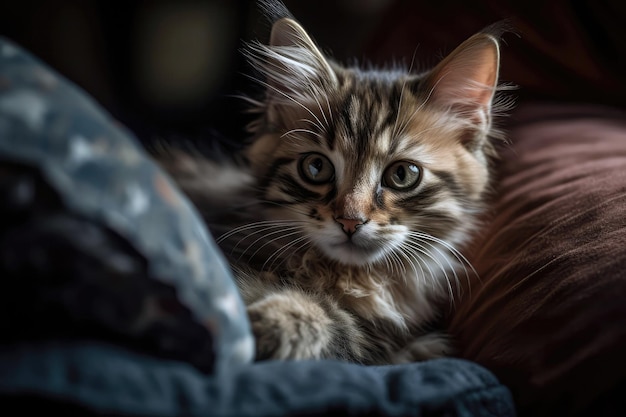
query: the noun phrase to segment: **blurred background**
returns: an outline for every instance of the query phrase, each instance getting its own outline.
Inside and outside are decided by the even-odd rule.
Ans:
[[[200,138],[217,135],[235,141],[240,140],[247,120],[242,113],[244,103],[233,96],[254,91],[247,78],[240,74],[248,70],[239,52],[243,41],[255,39],[267,40],[269,25],[252,0],[130,0],[123,2],[88,0],[22,1],[0,1],[0,34],[17,42],[88,92],[116,118],[129,127],[145,142],[157,137],[177,137]],[[519,85],[518,100],[584,101],[626,107],[626,28],[626,2],[619,0],[580,1],[485,1],[440,0],[436,1],[379,0],[286,0],[286,5],[326,52],[341,62],[381,63],[400,62],[418,69],[429,68],[466,38],[491,23],[507,20],[514,31],[504,35],[502,80]]]

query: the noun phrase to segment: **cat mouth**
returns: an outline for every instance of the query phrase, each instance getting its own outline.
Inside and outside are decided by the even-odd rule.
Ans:
[[[330,250],[326,254],[333,259],[345,264],[354,265],[363,265],[371,263],[380,256],[380,248],[373,245],[356,244],[352,241],[344,241],[330,246]]]

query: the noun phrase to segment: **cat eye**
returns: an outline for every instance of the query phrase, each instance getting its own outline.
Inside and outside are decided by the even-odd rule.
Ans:
[[[334,167],[328,158],[318,153],[311,153],[303,156],[299,162],[299,174],[304,180],[312,184],[322,184],[330,182],[334,179]]]
[[[396,190],[405,190],[416,186],[419,182],[421,178],[421,169],[414,163],[406,161],[399,161],[390,165],[385,171],[383,175],[382,181],[382,185]]]

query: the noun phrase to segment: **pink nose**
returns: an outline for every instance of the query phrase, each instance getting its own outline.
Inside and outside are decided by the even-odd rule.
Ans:
[[[354,219],[339,217],[334,220],[340,224],[341,224],[343,231],[349,236],[353,235],[359,227],[363,225],[365,221],[361,219]]]

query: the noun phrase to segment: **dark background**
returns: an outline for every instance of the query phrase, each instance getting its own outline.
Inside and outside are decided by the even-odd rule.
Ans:
[[[42,1],[26,0],[0,2],[0,35],[8,37],[27,49],[88,92],[116,118],[131,128],[144,142],[156,137],[193,137],[215,136],[216,131],[227,138],[240,139],[247,119],[242,113],[244,102],[232,96],[255,91],[242,72],[249,72],[239,52],[243,41],[268,38],[270,25],[251,0],[193,0],[149,1],[133,0],[122,2],[83,0]],[[332,48],[338,58],[362,54],[366,38],[381,19],[380,11],[391,2],[378,0],[361,2],[345,0],[341,1],[296,1],[286,2],[294,14],[300,17],[305,25],[311,24],[326,49]]]
[[[238,51],[242,40],[267,37],[269,26],[249,0],[132,0],[121,2],[87,0],[17,1],[0,1],[0,35],[13,39],[91,94],[116,118],[133,130],[145,143],[157,138],[194,138],[200,141],[217,138],[239,142],[247,118],[242,115],[242,101],[231,96],[255,90],[240,73],[248,70]],[[494,22],[507,19],[514,30],[504,36],[501,80],[520,86],[515,93],[519,104],[530,101],[581,102],[626,108],[626,3],[622,0],[555,0],[547,1],[467,0],[293,0],[285,2],[323,48],[342,61],[356,59],[364,63],[403,62],[408,65],[415,55],[415,69],[425,69],[474,33]],[[546,352],[546,342],[538,339],[529,351],[524,343],[506,345],[508,338],[489,345],[472,333],[467,336],[479,348],[486,346],[497,352],[494,370],[500,362],[506,366],[497,373],[509,387],[519,389],[516,399],[521,406],[542,399],[553,400],[561,392],[581,393],[582,402],[594,397],[617,378],[622,378],[621,353],[611,350],[597,360],[619,358],[613,371],[598,365],[608,376],[583,367],[573,375],[590,374],[589,387],[578,386],[585,378],[560,379],[570,369],[558,370],[564,355],[572,359],[575,347],[586,359],[590,353],[581,338],[601,330],[607,338],[599,338],[599,343],[615,337],[602,326],[597,327],[597,315],[573,315],[574,319],[563,326],[566,336],[572,331],[574,346],[560,331]],[[492,310],[478,306],[474,316],[477,329],[494,329],[483,324],[492,319],[514,340],[524,339],[524,329],[508,327],[507,315],[498,314],[485,318],[484,312],[522,311],[526,306],[505,297],[495,299]],[[501,198],[526,210],[526,201],[534,201],[554,215],[555,209],[540,186],[537,194],[518,199],[519,189],[511,190]],[[553,138],[565,164],[578,162],[566,154],[566,146],[577,141],[545,134],[525,140],[538,148]],[[555,290],[570,275],[564,274],[540,288],[524,283],[530,297],[558,294]],[[523,396],[527,376],[536,373],[546,387],[557,390],[548,394],[531,391],[528,397]],[[530,229],[510,230],[517,242],[521,233],[546,223],[532,211],[521,213],[526,222],[539,219],[538,224],[527,224]],[[588,187],[608,193],[584,157],[579,160],[589,171]],[[538,325],[546,317],[531,308],[529,326],[538,330],[551,327]],[[623,383],[605,396],[617,395],[618,400],[602,405],[610,408],[623,398]],[[511,218],[516,211],[501,210],[503,224],[518,225]],[[598,227],[597,231],[611,230],[601,217],[587,227]],[[531,178],[533,186],[544,171],[533,177],[520,168],[520,179]],[[509,281],[495,279],[495,289],[508,288]],[[546,303],[547,310],[559,312],[567,320],[570,309],[554,310]],[[579,195],[569,194],[583,210],[587,209]],[[533,356],[526,368],[515,358]],[[521,161],[519,167],[542,158],[536,155]],[[561,202],[565,191],[559,185],[554,191]],[[602,139],[602,126],[598,130],[599,145],[610,143]],[[539,262],[552,258],[538,251]],[[593,118],[606,108],[594,106]],[[513,363],[499,352],[512,352]],[[598,298],[601,313],[605,312],[604,299]],[[615,189],[623,191],[623,184],[608,183]],[[555,117],[538,113],[541,107],[531,117]],[[529,238],[540,245],[543,241],[534,235]],[[515,244],[499,245],[505,252]],[[535,150],[526,144],[526,156]],[[581,113],[564,115],[578,119]],[[522,265],[527,258],[515,256]],[[589,282],[590,288],[599,288],[595,282]],[[544,161],[536,164],[543,170]]]
[[[239,53],[243,40],[266,39],[270,27],[251,0],[133,0],[122,2],[87,0],[3,1],[0,6],[0,35],[11,38],[86,90],[116,118],[128,126],[144,141],[160,138],[185,137],[189,138],[220,137],[237,141],[244,135],[243,101],[232,96],[255,91],[242,73],[248,71]],[[489,24],[506,19],[514,30],[504,35],[502,80],[518,85],[518,102],[532,99],[593,102],[617,106],[625,106],[626,42],[626,3],[618,0],[525,2],[440,0],[436,2],[392,0],[293,0],[284,2],[324,49],[338,60],[380,64],[394,61],[409,64],[415,55],[414,69],[426,69],[466,38]]]

